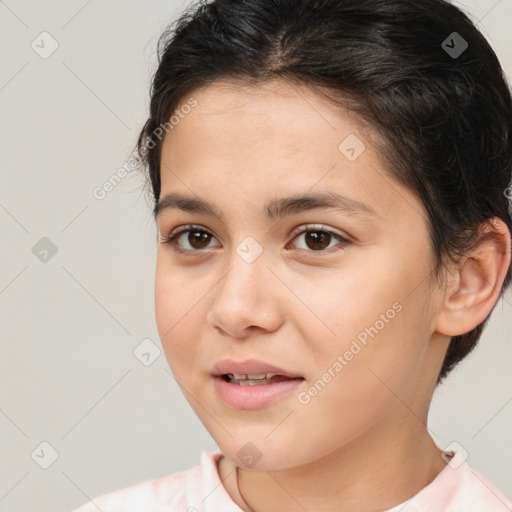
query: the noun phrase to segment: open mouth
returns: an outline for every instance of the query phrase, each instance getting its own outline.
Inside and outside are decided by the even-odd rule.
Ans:
[[[210,370],[216,395],[226,405],[241,410],[253,410],[265,408],[291,397],[299,389],[305,385],[305,378],[293,370],[278,366],[272,363],[254,359],[239,361],[225,359],[217,362]]]
[[[272,384],[280,382],[301,379],[303,378],[293,378],[271,373],[253,374],[255,375],[245,374],[235,374],[229,373],[227,374],[223,374],[222,377],[226,382],[233,384],[237,384],[243,386],[252,386]]]

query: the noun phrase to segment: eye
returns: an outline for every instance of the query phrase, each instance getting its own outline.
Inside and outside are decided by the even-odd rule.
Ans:
[[[304,237],[302,244],[299,244],[299,249],[309,252],[326,253],[331,253],[333,248],[337,246],[341,246],[340,250],[350,243],[350,240],[340,234],[325,228],[321,225],[308,225],[291,234],[295,235],[294,240]],[[160,242],[164,244],[170,244],[175,251],[182,253],[198,253],[210,247],[220,246],[220,243],[212,246],[208,244],[213,240],[215,236],[201,226],[195,225],[187,225],[165,237],[160,237]]]
[[[165,237],[160,237],[160,243],[169,244],[178,252],[184,253],[191,252],[200,252],[208,246],[213,237],[213,235],[200,226],[192,225],[187,225]]]
[[[310,225],[302,227],[300,231],[295,233],[297,235],[294,239],[302,240],[302,246],[298,248],[310,252],[333,252],[330,250],[325,250],[341,245],[343,247],[350,243],[350,241],[342,235],[331,230],[325,229],[324,226],[318,225]],[[338,242],[333,245],[331,244],[334,242]]]

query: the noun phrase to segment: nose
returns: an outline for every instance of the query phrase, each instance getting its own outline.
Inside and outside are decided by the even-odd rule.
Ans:
[[[235,338],[242,339],[259,330],[263,332],[271,332],[277,330],[281,324],[283,319],[282,303],[279,298],[281,291],[279,285],[281,284],[274,274],[268,267],[268,262],[263,254],[250,264],[235,254],[229,269],[215,288],[216,292],[210,309],[207,316],[207,323],[223,335]]]

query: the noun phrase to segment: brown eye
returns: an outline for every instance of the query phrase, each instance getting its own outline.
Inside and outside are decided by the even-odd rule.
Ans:
[[[190,245],[195,249],[202,249],[208,246],[211,236],[210,234],[204,231],[196,230],[190,230],[188,235],[187,239]]]
[[[210,245],[211,241],[215,239],[214,235],[202,228],[198,226],[189,225],[177,232],[161,239],[161,243],[170,244],[177,252],[186,253],[199,253],[208,248],[220,245],[221,244]]]
[[[332,237],[329,233],[321,231],[310,231],[305,234],[305,242],[308,248],[315,250],[320,250],[324,249],[329,246],[329,243]]]
[[[325,229],[318,229],[318,226],[307,226],[298,233],[294,239],[296,247],[310,253],[316,252],[321,253],[330,253],[343,248],[349,244],[350,244],[350,240],[335,232]]]

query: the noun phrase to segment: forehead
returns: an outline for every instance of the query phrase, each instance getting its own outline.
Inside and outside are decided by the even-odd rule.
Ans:
[[[397,202],[419,203],[405,188],[397,195],[396,191],[402,187],[385,172],[383,160],[374,145],[375,133],[353,112],[335,105],[316,90],[305,85],[276,81],[257,86],[243,87],[237,82],[221,81],[195,91],[181,101],[183,105],[192,96],[198,104],[184,115],[166,136],[162,147],[161,170],[162,196],[169,192],[186,192],[193,195],[218,199],[217,204],[227,201],[240,204],[233,191],[260,206],[270,197],[299,194],[309,191],[334,191],[375,206],[375,210],[390,211],[400,206]],[[339,147],[351,136],[361,143],[363,151],[357,159],[349,160]]]
[[[340,126],[350,126],[355,131],[371,131],[373,137],[378,137],[372,126],[354,112],[329,99],[329,93],[323,88],[295,81],[276,79],[265,83],[248,85],[237,81],[223,79],[201,88],[197,89],[191,94],[198,102],[198,106],[185,116],[180,117],[204,124],[215,123],[217,118],[222,123],[227,119],[237,117],[238,123],[242,122],[244,116],[251,116],[250,123],[258,127],[265,126],[270,129],[273,124],[279,124],[282,129],[287,124],[296,131],[306,120],[309,126],[325,129],[337,130]],[[182,98],[181,104],[186,102],[188,98]]]
[[[182,98],[176,112],[193,97],[197,105],[178,117],[174,116],[178,121],[164,138],[162,149],[162,159],[164,163],[177,162],[188,167],[197,166],[200,161],[223,168],[223,164],[229,162],[229,168],[252,165],[271,165],[278,160],[289,164],[296,169],[299,162],[315,167],[330,166],[340,157],[339,144],[350,134],[368,143],[374,136],[373,131],[354,113],[344,108],[336,106],[314,89],[305,85],[277,80],[260,85],[243,86],[238,82],[223,80],[192,92],[189,96]]]

